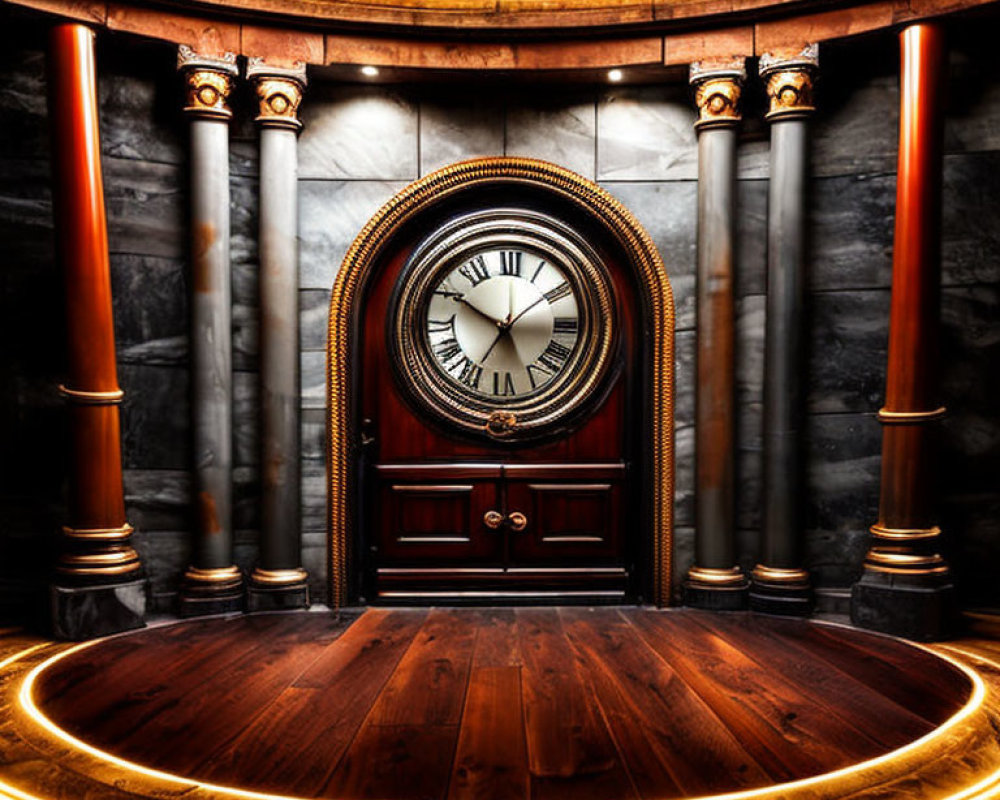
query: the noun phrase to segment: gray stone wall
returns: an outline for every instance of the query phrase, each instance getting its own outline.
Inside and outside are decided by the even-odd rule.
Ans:
[[[304,100],[300,160],[304,559],[317,598],[325,598],[325,344],[330,287],[349,243],[374,211],[407,183],[443,165],[472,156],[508,154],[548,159],[597,181],[631,208],[648,229],[667,264],[677,303],[677,579],[693,555],[693,401],[696,144],[689,93],[684,85],[610,88],[456,85],[421,87],[329,84],[314,80]],[[882,400],[887,340],[898,97],[895,41],[888,36],[822,51],[823,80],[814,132],[810,263],[806,526],[806,561],[820,587],[847,587],[856,576],[877,509],[881,433],[874,416]],[[121,383],[126,392],[124,434],[127,504],[152,584],[154,608],[170,610],[188,553],[191,480],[187,352],[186,194],[185,143],[171,49],[102,36],[100,50],[102,140],[110,226]],[[1000,555],[1000,313],[1000,238],[994,221],[1000,208],[1000,76],[989,66],[988,46],[970,28],[955,39],[952,109],[947,120],[943,269],[944,395],[952,412],[943,429],[943,522],[967,603],[1000,606],[991,567]],[[62,414],[53,392],[61,366],[59,277],[52,262],[44,92],[38,32],[24,25],[5,42],[0,89],[0,223],[9,254],[2,272],[5,340],[16,344],[4,361],[3,441],[30,469],[5,463],[0,542],[5,559],[27,549],[40,575],[60,512]],[[741,562],[755,563],[759,514],[768,146],[756,82],[750,89],[739,164],[738,352],[738,519]],[[256,556],[257,439],[256,148],[248,95],[237,97],[231,161],[232,179],[237,561],[248,568]]]

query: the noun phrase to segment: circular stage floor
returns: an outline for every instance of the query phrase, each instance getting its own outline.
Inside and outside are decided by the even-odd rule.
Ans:
[[[789,783],[817,798],[832,786],[857,794],[857,774],[877,769],[884,783],[895,752],[901,759],[968,710],[977,686],[969,673],[926,649],[849,628],[750,615],[635,608],[499,609],[370,609],[359,615],[292,613],[193,621],[154,628],[77,648],[37,670],[27,686],[35,707],[56,728],[115,758],[185,779],[210,793],[223,787],[308,798],[601,798],[667,798],[743,792]]]

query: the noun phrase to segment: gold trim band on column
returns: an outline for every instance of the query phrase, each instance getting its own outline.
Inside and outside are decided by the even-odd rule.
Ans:
[[[81,405],[107,405],[120,404],[124,396],[123,390],[119,389],[107,391],[90,391],[86,390],[72,389],[62,384],[58,386],[59,393],[66,399]]]
[[[140,570],[141,566],[138,554],[132,547],[125,546],[114,550],[96,553],[65,553],[60,556],[59,562],[56,567],[56,571],[65,574],[82,576],[91,575],[104,575],[108,576],[119,575]]]
[[[874,536],[881,539],[896,540],[904,540],[927,539],[935,538],[941,534],[941,529],[937,526],[932,526],[928,528],[890,528],[876,523],[869,528],[870,533]]]
[[[705,568],[696,566],[689,569],[686,579],[691,583],[701,584],[706,586],[722,588],[742,587],[746,585],[746,578],[741,569],[736,566],[727,569],[717,568]]]
[[[785,568],[771,567],[759,564],[752,571],[751,575],[754,582],[765,584],[777,585],[785,587],[809,587],[809,572],[800,568]]]
[[[67,526],[62,526],[62,531],[64,535],[72,539],[83,540],[107,540],[126,539],[135,531],[130,524],[126,523],[118,528],[94,528],[80,529]]]
[[[238,566],[233,565],[228,567],[203,569],[193,566],[189,566],[184,574],[184,579],[189,581],[198,583],[221,584],[233,582],[240,582],[242,579],[242,574]]]
[[[308,578],[308,574],[303,568],[271,570],[263,569],[258,567],[253,570],[251,576],[251,580],[257,583],[267,584],[277,586],[299,584],[306,582]]]
[[[865,568],[888,573],[915,575],[939,575],[948,573],[950,569],[939,554],[922,554],[872,549],[867,555],[865,561]]]
[[[941,406],[936,409],[925,411],[892,411],[882,408],[877,412],[877,419],[884,424],[914,424],[938,419],[942,417],[946,414],[946,406]]]

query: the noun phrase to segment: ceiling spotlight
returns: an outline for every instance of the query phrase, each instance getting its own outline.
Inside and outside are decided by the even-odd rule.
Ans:
[[[623,73],[621,69],[610,69],[607,75],[609,81],[614,82],[620,82],[623,77]]]
[[[361,74],[367,77],[375,77],[380,73],[377,67],[369,65],[365,65],[367,66],[362,66],[360,70]]]

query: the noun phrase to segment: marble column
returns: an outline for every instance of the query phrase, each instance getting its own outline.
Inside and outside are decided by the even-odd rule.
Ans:
[[[878,417],[884,428],[879,519],[870,529],[872,542],[864,564],[864,574],[852,591],[852,621],[861,626],[918,639],[939,639],[947,633],[954,613],[954,592],[948,567],[938,551],[941,531],[936,523],[934,426],[946,411],[940,402],[938,377],[943,100],[946,57],[943,30],[939,24],[923,23],[910,26],[900,33],[902,75],[897,184],[886,396]]]
[[[231,116],[228,101],[237,72],[233,53],[218,58],[201,55],[182,45],[178,52],[178,68],[185,82],[185,114],[189,119],[190,147],[192,329],[191,334],[192,396],[196,490],[196,525],[191,564],[184,575],[180,603],[182,616],[223,613],[243,608],[243,577],[233,558],[232,499],[232,393],[231,304],[228,137]]]
[[[131,542],[133,530],[125,518],[120,437],[120,404],[123,396],[117,377],[107,227],[100,154],[94,33],[82,24],[57,24],[50,31],[48,56],[53,168],[53,192],[57,249],[64,276],[68,341],[67,380],[59,389],[68,405],[71,455],[67,524],[62,527],[61,551],[52,588],[53,631],[60,638],[81,639],[144,626],[145,584],[139,557]]]
[[[247,586],[249,610],[303,607],[309,604],[307,575],[301,564],[299,313],[298,304],[297,197],[297,135],[301,127],[297,112],[306,82],[305,66],[290,70],[273,67],[251,57],[246,71],[258,98],[257,124],[260,128],[260,241],[261,468],[262,476],[260,557]]]
[[[723,63],[692,63],[689,73],[699,114],[697,122],[699,160],[697,262],[697,327],[695,564],[689,571],[683,588],[686,605],[714,609],[735,609],[745,607],[747,600],[747,579],[736,563],[734,512],[734,312],[733,289],[734,263],[736,146],[740,119],[740,97],[745,76],[744,59]]]
[[[760,559],[751,576],[750,608],[765,613],[805,615],[811,612],[813,600],[808,572],[803,568],[801,555],[803,472],[802,446],[804,342],[807,338],[803,323],[806,276],[805,224],[808,166],[808,120],[813,112],[813,84],[818,68],[818,48],[812,45],[791,58],[763,55],[759,72],[765,81],[769,105],[766,117],[771,129],[767,248],[767,279],[763,432],[763,513]]]

